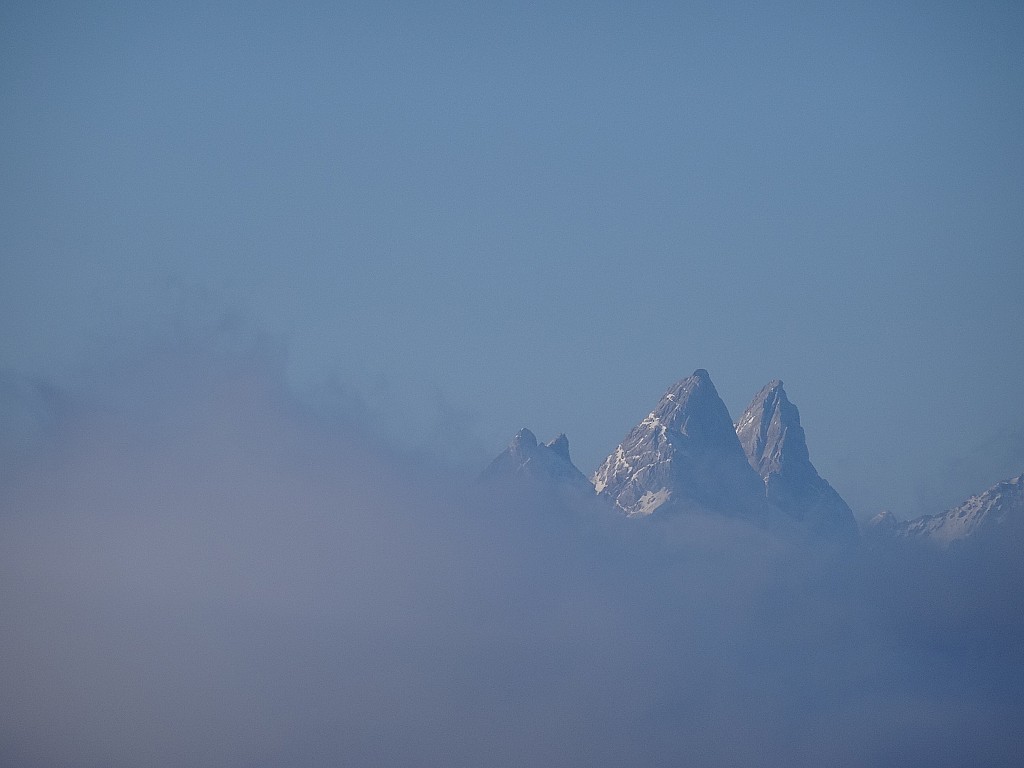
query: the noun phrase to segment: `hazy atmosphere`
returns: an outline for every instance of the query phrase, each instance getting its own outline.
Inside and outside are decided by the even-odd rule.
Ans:
[[[357,391],[384,429],[400,440],[426,442],[443,432],[457,458],[482,463],[525,424],[542,436],[568,433],[579,465],[589,473],[672,382],[699,367],[709,369],[734,416],[768,379],[782,378],[803,415],[813,457],[860,516],[887,506],[903,517],[955,502],[1022,466],[1024,206],[1024,20],[1017,4],[784,4],[758,11],[743,4],[485,4],[11,3],[0,16],[2,259],[0,364],[22,375],[59,377],[115,342],[138,339],[138,326],[193,310],[196,292],[216,308],[240,313],[287,343],[288,378],[302,389],[333,380]]]
[[[0,3],[0,746],[0,763],[16,765],[1014,765],[1024,713],[1024,579],[1018,550],[805,549],[733,521],[704,518],[636,521],[520,489],[488,492],[473,479],[524,425],[543,440],[566,432],[576,465],[589,475],[677,379],[707,368],[734,420],[766,382],[779,377],[799,410],[813,462],[863,522],[885,507],[901,519],[941,511],[1024,469],[1024,11],[1017,4],[785,3],[759,9],[740,3],[51,3]]]

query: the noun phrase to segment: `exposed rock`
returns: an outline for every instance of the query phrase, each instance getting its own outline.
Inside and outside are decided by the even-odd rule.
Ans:
[[[766,499],[774,508],[816,534],[851,539],[856,538],[859,532],[851,509],[829,483],[820,477],[810,460],[804,431],[800,423],[798,409],[788,400],[781,380],[773,380],[758,393],[735,425],[736,433],[750,465],[763,480]]]
[[[611,500],[627,515],[640,516],[667,509],[682,510],[696,509],[763,520],[767,510],[762,483],[747,461],[733,427],[732,421],[707,372],[699,369],[670,388],[650,414],[635,427],[595,473],[592,478],[597,492]]]
[[[523,480],[535,485],[558,487],[592,496],[594,489],[590,482],[571,461],[568,440],[563,433],[545,444],[539,444],[534,434],[528,429],[524,428],[517,433],[507,448],[493,460],[481,475],[481,480],[514,479]]]

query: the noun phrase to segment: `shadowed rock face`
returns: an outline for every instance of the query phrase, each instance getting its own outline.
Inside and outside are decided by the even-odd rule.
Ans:
[[[763,481],[765,495],[771,506],[816,534],[854,539],[858,534],[857,524],[850,508],[835,490],[819,475],[810,460],[804,430],[800,424],[798,409],[788,400],[781,381],[773,380],[756,395],[735,426],[736,433],[750,465]]]
[[[672,386],[649,415],[634,428],[592,477],[597,492],[611,500],[627,515],[646,515],[661,509],[696,509],[763,520],[766,514],[763,485],[748,463],[735,433],[731,419],[707,372],[701,368]]]
[[[758,393],[738,421],[735,428],[738,437],[751,466],[762,478],[781,471],[784,461],[792,467],[809,466],[809,456],[803,430],[799,423],[798,409],[788,400],[781,380],[773,380]]]
[[[570,460],[568,437],[561,434],[547,443],[539,444],[534,434],[527,428],[518,432],[504,452],[497,456],[481,475],[481,480],[520,479],[538,485],[562,487],[590,495],[595,491],[590,482]]]

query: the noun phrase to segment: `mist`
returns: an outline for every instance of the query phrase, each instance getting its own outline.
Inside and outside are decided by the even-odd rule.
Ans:
[[[626,521],[595,501],[560,499],[540,489],[482,486],[471,471],[428,452],[390,444],[356,403],[339,402],[329,412],[296,394],[287,384],[281,348],[260,342],[233,348],[195,341],[136,350],[65,383],[4,380],[3,472],[0,488],[0,763],[23,766],[423,766],[726,766],[1014,765],[1019,759],[1019,723],[1024,721],[1024,574],[1013,546],[1004,542],[942,554],[899,546],[837,548],[787,541],[741,522],[701,516]]]

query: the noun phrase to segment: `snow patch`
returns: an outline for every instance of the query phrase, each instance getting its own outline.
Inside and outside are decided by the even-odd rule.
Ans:
[[[664,487],[656,491],[649,491],[644,494],[640,498],[628,513],[631,516],[647,516],[666,503],[671,498],[671,491]]]

